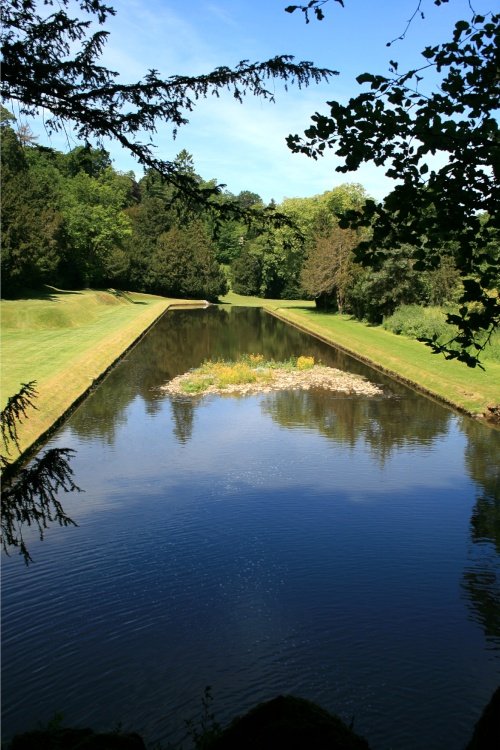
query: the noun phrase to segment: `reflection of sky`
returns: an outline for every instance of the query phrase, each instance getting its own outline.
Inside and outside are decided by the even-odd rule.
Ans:
[[[71,432],[71,421],[56,439],[57,444],[73,448],[78,452],[73,462],[76,480],[87,492],[77,504],[79,518],[100,506],[107,507],[117,502],[119,497],[130,503],[136,492],[142,497],[175,488],[184,481],[201,483],[205,491],[221,499],[241,489],[285,490],[300,483],[308,486],[310,493],[344,494],[349,500],[364,503],[379,502],[382,496],[438,497],[445,490],[463,491],[468,497],[476,494],[464,468],[464,451],[467,440],[454,416],[448,420],[447,432],[424,446],[410,440],[402,447],[395,446],[380,462],[371,446],[367,446],[362,435],[353,447],[330,439],[309,428],[285,429],[263,413],[259,396],[244,398],[210,398],[194,402],[193,428],[191,437],[183,444],[177,441],[173,431],[175,426],[170,400],[165,398],[157,414],[147,415],[142,397],[136,397],[127,407],[124,423],[117,432],[114,443],[80,440]]]
[[[466,609],[461,583],[470,544],[470,522],[476,491],[463,463],[466,438],[452,415],[445,430],[421,446],[408,428],[404,442],[378,458],[362,432],[353,446],[328,438],[311,428],[283,428],[262,410],[262,397],[209,399],[195,402],[191,435],[184,444],[175,437],[176,424],[170,398],[160,399],[153,415],[139,395],[124,410],[111,442],[105,429],[100,440],[98,418],[87,428],[93,437],[78,437],[70,421],[51,443],[75,449],[74,477],[86,494],[61,497],[66,512],[80,524],[78,528],[50,528],[42,545],[27,535],[35,563],[27,570],[14,557],[4,566],[6,703],[15,721],[37,723],[63,708],[70,721],[95,724],[126,719],[153,739],[162,739],[190,704],[197,707],[205,684],[215,684],[215,696],[231,714],[280,692],[297,692],[347,716],[359,713],[374,748],[392,746],[419,750],[421,725],[436,739],[435,747],[445,747],[451,731],[456,738],[469,732],[474,713],[490,695],[497,665],[484,650],[483,628]],[[393,715],[405,717],[394,731],[407,734],[385,741],[394,728]],[[394,420],[402,403],[394,401]]]

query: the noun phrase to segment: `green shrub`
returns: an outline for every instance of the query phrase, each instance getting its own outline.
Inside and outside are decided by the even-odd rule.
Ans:
[[[415,339],[427,338],[431,339],[435,334],[441,343],[451,340],[458,332],[456,327],[446,322],[446,314],[452,310],[441,307],[421,307],[417,305],[403,305],[396,310],[394,314],[384,320],[382,326],[387,330],[398,335],[402,335]],[[500,331],[495,331],[481,356],[481,361],[500,361]],[[482,337],[478,336],[478,341],[485,340],[486,334]]]
[[[414,339],[438,337],[439,339],[444,338],[452,338],[456,333],[456,328],[446,322],[446,312],[443,308],[437,307],[423,307],[416,305],[404,305],[396,309],[394,314],[385,319],[382,325],[387,330],[399,335],[403,335]]]

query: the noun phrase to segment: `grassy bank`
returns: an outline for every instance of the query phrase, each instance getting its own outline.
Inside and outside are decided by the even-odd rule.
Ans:
[[[233,306],[258,307],[265,307],[272,310],[279,309],[310,308],[315,310],[315,304],[313,301],[299,300],[265,299],[258,297],[244,296],[231,292],[220,299],[223,304],[229,304]]]
[[[4,300],[0,303],[2,321],[1,347],[2,355],[1,382],[1,404],[3,409],[8,397],[19,391],[21,383],[37,380],[37,408],[21,426],[19,432],[22,453],[26,450],[51,428],[67,411],[148,328],[172,304],[191,304],[184,300],[174,300],[142,294],[90,290],[67,292],[50,289],[35,298]],[[223,299],[224,304],[264,307],[289,322],[311,332],[382,369],[419,387],[457,407],[472,414],[483,414],[488,405],[500,403],[500,362],[486,361],[486,371],[471,369],[433,354],[423,344],[376,327],[370,327],[344,316],[317,313],[312,302],[296,300],[265,300],[231,293]]]
[[[489,360],[485,363],[485,371],[478,368],[472,369],[455,361],[445,360],[443,356],[432,354],[428,347],[418,341],[394,334],[379,327],[368,326],[347,316],[320,313],[310,307],[289,307],[286,301],[278,308],[273,304],[268,306],[266,301],[262,301],[263,306],[275,312],[279,317],[317,335],[385,371],[417,386],[458,408],[474,415],[484,414],[488,405],[500,403],[500,363]]]
[[[21,451],[25,451],[45,433],[141,335],[171,305],[179,301],[143,294],[88,290],[71,292],[49,289],[35,298],[3,300],[0,305],[2,327],[1,338],[2,363],[1,374],[1,403],[3,408],[8,398],[19,390],[21,383],[36,380],[38,393],[35,411],[30,411],[29,418],[19,428]]]

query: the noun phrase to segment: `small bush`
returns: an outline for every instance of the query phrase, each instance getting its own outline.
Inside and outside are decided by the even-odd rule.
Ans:
[[[309,357],[305,356],[300,356],[297,360],[297,369],[302,370],[310,369],[314,367],[315,363],[314,357],[310,356]]]
[[[449,325],[446,321],[446,312],[443,308],[437,307],[429,307],[425,308],[417,305],[403,305],[396,310],[394,314],[385,319],[382,325],[386,329],[398,335],[404,335],[410,338],[416,339],[425,338],[432,338],[436,335],[438,339],[445,338],[451,339],[456,333],[456,327]]]
[[[261,354],[249,354],[248,357],[249,362],[253,365],[261,365],[264,361],[264,356]]]
[[[189,379],[184,381],[181,386],[183,391],[187,394],[196,394],[204,392],[208,387],[214,383],[214,379],[207,376],[202,376],[196,373],[193,377]]]

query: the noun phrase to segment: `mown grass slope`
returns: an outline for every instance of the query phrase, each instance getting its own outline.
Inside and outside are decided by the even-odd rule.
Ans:
[[[240,295],[233,292],[230,292],[220,299],[223,304],[229,304],[233,306],[258,307],[265,307],[269,309],[274,309],[281,308],[285,309],[298,307],[315,309],[315,305],[314,301],[300,300],[266,299],[256,297]]]
[[[22,383],[35,380],[38,393],[35,410],[30,410],[29,416],[20,427],[19,432],[22,453],[51,427],[71,406],[152,323],[175,301],[143,294],[88,290],[69,292],[48,288],[46,293],[34,298],[4,300],[0,303],[1,319],[1,403],[3,409],[8,398],[19,390]],[[18,457],[14,450],[10,458]]]

